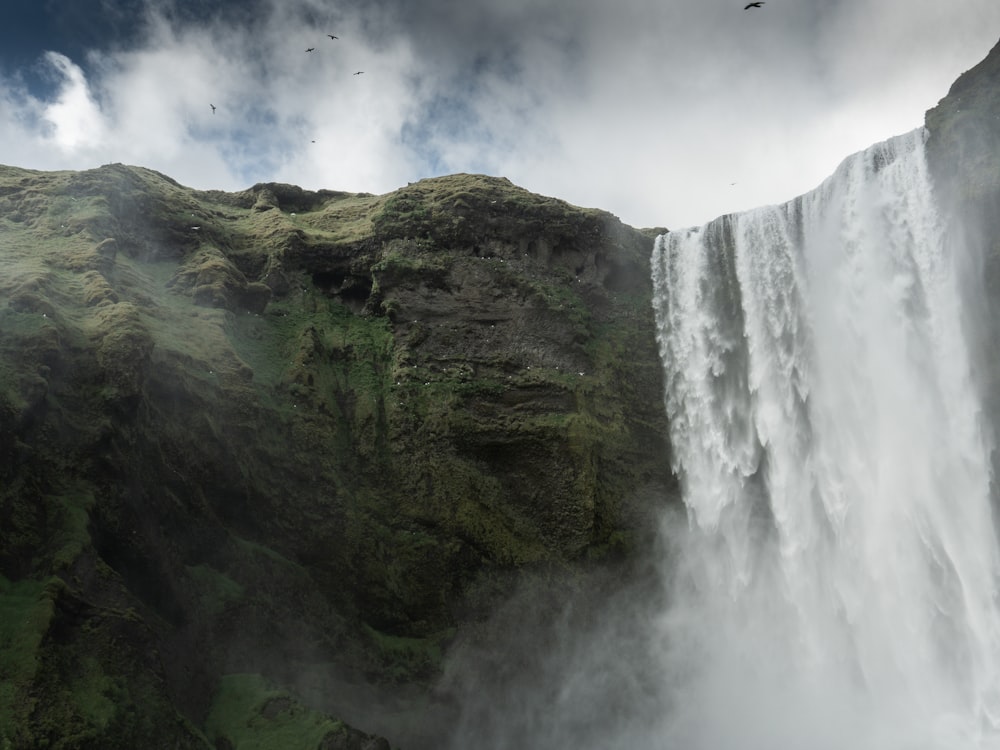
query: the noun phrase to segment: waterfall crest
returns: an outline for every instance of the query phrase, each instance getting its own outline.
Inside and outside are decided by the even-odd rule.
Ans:
[[[922,127],[850,157],[816,190],[788,203],[723,217],[701,228],[668,233],[657,240],[652,259],[655,306],[675,469],[681,479],[689,518],[674,604],[662,623],[669,646],[667,682],[674,685],[668,724],[659,735],[668,746],[711,749],[1000,748],[1000,560],[990,502],[989,440],[971,375],[953,248],[948,247],[927,175]]]

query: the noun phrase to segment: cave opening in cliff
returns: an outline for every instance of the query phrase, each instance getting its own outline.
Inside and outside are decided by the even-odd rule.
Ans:
[[[373,286],[370,278],[360,278],[343,269],[336,269],[329,271],[317,271],[312,274],[312,282],[314,286],[328,296],[334,296],[355,313],[360,312],[371,295]]]

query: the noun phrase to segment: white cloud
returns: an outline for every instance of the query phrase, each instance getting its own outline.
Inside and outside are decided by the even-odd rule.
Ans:
[[[99,106],[92,96],[82,70],[63,55],[55,52],[48,52],[45,59],[62,80],[55,100],[45,105],[42,111],[42,117],[51,127],[50,141],[63,152],[71,152],[99,147],[106,136],[106,126]]]
[[[760,11],[745,12],[730,0],[677,3],[648,0],[578,1],[570,11],[558,0],[521,0],[509,3],[373,0],[333,5],[325,0],[273,1],[251,27],[209,18],[196,25],[153,11],[128,48],[97,50],[88,60],[73,61],[52,52],[45,60],[61,81],[51,99],[36,99],[13,81],[0,81],[0,162],[37,168],[84,168],[115,160],[150,166],[194,187],[237,189],[256,181],[279,180],[316,188],[384,192],[421,177],[463,171],[498,173],[534,191],[613,211],[632,225],[681,225],[702,222],[721,213],[788,199],[816,185],[850,152],[921,124],[924,111],[945,94],[952,79],[984,56],[1000,31],[1000,5],[992,0],[956,0],[946,6],[926,0],[843,0],[837,3],[769,3]]]

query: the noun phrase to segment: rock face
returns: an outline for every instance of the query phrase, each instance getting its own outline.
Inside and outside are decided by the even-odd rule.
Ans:
[[[0,743],[18,747],[239,747],[247,726],[299,734],[301,747],[378,747],[385,742],[324,717],[329,714],[389,736],[412,702],[399,697],[426,690],[456,629],[485,615],[522,574],[572,575],[591,566],[624,565],[650,528],[651,515],[678,495],[670,464],[648,278],[651,238],[606,214],[531,194],[502,179],[465,175],[425,180],[384,196],[309,191],[272,183],[234,194],[192,191],[150,170],[111,164],[85,173],[43,173],[0,166]]]
[[[981,63],[965,73],[954,83],[947,95],[926,116],[926,126],[929,130],[928,159],[938,197],[951,221],[949,230],[959,265],[965,276],[967,306],[970,311],[967,327],[974,359],[974,375],[978,380],[989,417],[985,424],[1000,424],[1000,86],[1000,46],[999,42]],[[1000,454],[994,451],[994,476],[1000,476]]]

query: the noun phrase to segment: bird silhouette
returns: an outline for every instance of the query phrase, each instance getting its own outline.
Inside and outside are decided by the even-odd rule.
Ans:
[[[745,11],[751,8],[760,8],[765,2],[765,0],[758,0],[760,1],[752,2],[748,3],[744,8]]]
[[[336,36],[331,34],[327,34],[327,35],[331,40],[335,40],[339,38]]]
[[[360,75],[364,73],[364,71],[358,71],[353,74],[353,75],[358,76],[356,75]]]
[[[310,52],[314,51],[315,48],[314,47],[310,47],[305,50],[306,52]]]
[[[215,114],[217,108],[216,107],[214,104],[210,104],[211,109],[213,114]]]

